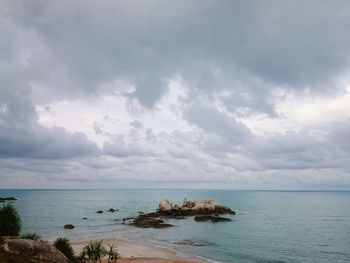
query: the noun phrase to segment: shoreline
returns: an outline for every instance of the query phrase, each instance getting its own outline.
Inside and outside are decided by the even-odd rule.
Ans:
[[[80,253],[85,245],[87,245],[90,241],[103,240],[104,245],[114,245],[117,249],[121,256],[121,260],[118,260],[118,262],[131,262],[148,263],[152,262],[167,263],[194,263],[213,262],[197,256],[185,254],[168,247],[158,246],[147,242],[139,241],[134,241],[118,238],[101,238],[89,239],[83,238],[85,239],[71,239],[71,244],[76,254]]]

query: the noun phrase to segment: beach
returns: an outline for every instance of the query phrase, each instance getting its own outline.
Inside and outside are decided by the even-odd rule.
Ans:
[[[103,243],[107,245],[112,245],[116,247],[122,258],[122,259],[117,262],[130,262],[147,263],[151,262],[168,263],[182,263],[205,262],[201,260],[195,260],[194,257],[188,256],[171,249],[152,245],[150,244],[146,244],[143,242],[132,241],[114,238],[109,238],[107,239],[96,239],[99,240],[103,240]],[[71,240],[72,246],[76,254],[78,254],[82,251],[83,247],[87,245],[91,240]],[[106,258],[103,262],[107,262]]]

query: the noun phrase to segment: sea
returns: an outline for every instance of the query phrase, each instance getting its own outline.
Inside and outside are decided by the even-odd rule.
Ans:
[[[146,242],[159,246],[169,247],[183,253],[206,259],[210,262],[267,263],[350,263],[350,191],[274,191],[218,190],[162,189],[116,189],[114,190],[0,190],[0,197],[13,196],[20,199],[15,203],[22,220],[22,232],[36,232],[47,240],[53,240],[59,237],[66,237],[70,239],[95,239],[101,237],[110,237]],[[213,223],[209,222],[195,222],[192,217],[180,220],[168,220],[175,227],[163,229],[141,229],[127,225],[115,220],[138,215],[138,212],[151,212],[157,210],[160,199],[168,199],[173,203],[182,204],[184,198],[191,200],[213,199],[235,210],[237,215],[227,215],[234,221]],[[118,212],[97,214],[98,210],[106,211],[110,208],[118,208]],[[76,227],[71,230],[62,229],[64,224],[72,224]]]

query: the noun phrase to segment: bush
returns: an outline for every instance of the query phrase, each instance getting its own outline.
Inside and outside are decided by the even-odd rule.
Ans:
[[[107,256],[107,251],[104,247],[103,245],[103,241],[91,241],[88,245],[83,248],[83,252],[86,256],[88,262],[95,262],[93,263],[101,262],[101,260],[106,254]]]
[[[39,235],[35,232],[33,233],[26,233],[22,235],[21,236],[22,239],[30,239],[32,240],[39,241],[41,240],[41,236]]]
[[[21,220],[19,215],[15,207],[10,204],[7,204],[2,207],[4,208],[0,208],[0,235],[5,236],[18,236],[20,232],[21,226]]]
[[[63,237],[64,238],[57,238],[53,245],[54,245],[54,247],[64,254],[69,261],[72,262],[76,262],[76,259],[74,255],[74,252],[69,240],[68,239]]]
[[[112,263],[117,262],[117,261],[120,257],[120,256],[117,250],[113,245],[109,245],[109,249],[107,250],[108,262],[108,263]]]

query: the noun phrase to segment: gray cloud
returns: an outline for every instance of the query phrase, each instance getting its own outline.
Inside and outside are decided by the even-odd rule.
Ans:
[[[34,76],[39,86],[50,85],[55,100],[59,96],[69,96],[64,90],[70,90],[70,95],[78,96],[82,92],[91,94],[96,91],[98,84],[116,78],[127,79],[136,85],[135,95],[144,105],[151,106],[166,90],[165,80],[175,74],[181,74],[194,86],[202,89],[206,88],[215,92],[222,87],[236,90],[237,79],[244,83],[251,78],[260,78],[268,83],[285,84],[297,89],[307,87],[315,90],[326,89],[331,80],[349,66],[349,52],[350,40],[347,33],[349,22],[349,4],[345,1],[328,2],[308,1],[278,2],[262,1],[201,1],[201,6],[195,1],[179,1],[173,2],[149,1],[141,6],[132,1],[105,1],[101,2],[87,1],[34,2],[20,1],[15,4],[6,3],[7,11],[5,17],[14,28],[35,36],[43,47],[42,55],[30,58],[32,68],[40,67],[46,74]],[[263,85],[259,88],[244,85],[245,91],[252,95],[259,91],[261,103],[265,103],[271,91]],[[40,52],[33,47],[30,52]],[[233,98],[236,105],[241,100]],[[331,86],[329,92],[335,89]]]
[[[140,156],[145,155],[144,149],[140,146],[133,143],[127,143],[123,137],[124,136],[120,136],[116,138],[115,138],[110,141],[105,143],[103,146],[103,150],[104,154],[124,158],[122,157],[136,156]]]
[[[237,144],[243,143],[251,136],[250,131],[244,124],[239,122],[234,119],[236,118],[231,118],[224,113],[218,111],[216,108],[204,105],[196,105],[189,109],[184,113],[184,117],[191,123],[197,126],[206,131],[214,133],[228,140]]]
[[[277,119],[284,118],[276,113],[275,88],[302,96],[334,96],[345,89],[337,84],[338,78],[343,76],[350,66],[350,38],[348,32],[350,25],[350,3],[346,1],[199,1],[146,1],[141,5],[139,1],[24,1],[1,1],[0,21],[0,150],[1,178],[9,178],[8,173],[14,173],[14,177],[33,176],[42,166],[48,181],[96,182],[102,181],[145,182],[199,182],[224,186],[230,183],[254,185],[295,181],[299,184],[328,184],[343,182],[349,185],[349,122],[331,123],[326,127],[315,127],[322,136],[307,128],[267,134],[257,134],[236,118],[257,113]],[[169,79],[180,76],[187,89],[187,96],[176,109],[189,126],[188,130],[175,130],[171,132],[156,132],[140,120],[124,120],[130,127],[124,135],[117,129],[113,134],[104,131],[104,122],[95,122],[93,129],[95,135],[109,137],[100,150],[95,142],[89,141],[84,133],[70,133],[63,127],[48,128],[39,124],[35,106],[72,99],[86,100],[114,92],[123,86],[117,80],[135,85],[135,91],[119,92],[120,96],[138,100],[148,112],[156,111],[157,101],[167,94]],[[315,174],[320,174],[320,179],[315,179]]]

